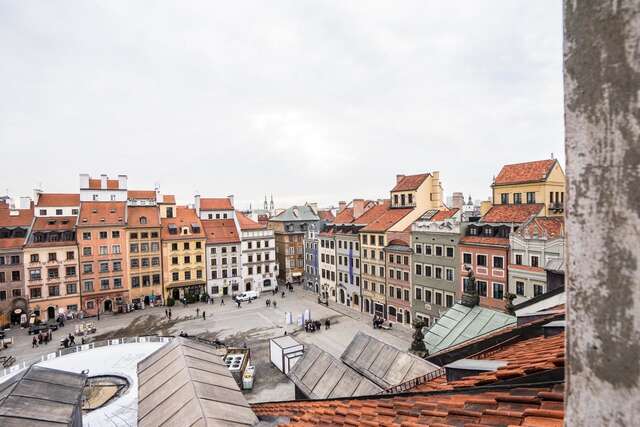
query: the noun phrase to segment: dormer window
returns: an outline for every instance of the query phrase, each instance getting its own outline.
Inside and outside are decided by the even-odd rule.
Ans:
[[[473,227],[470,227],[469,230],[469,235],[474,236],[478,235],[477,234],[477,228]]]
[[[183,227],[182,229],[182,233],[183,235],[187,235],[189,230],[188,227]]]
[[[483,233],[485,236],[489,236],[489,237],[493,236],[493,229],[490,227],[485,227],[483,231]]]
[[[403,193],[400,198],[401,200],[401,205],[404,206],[405,206],[405,196]]]
[[[408,194],[408,203],[409,205],[413,205],[413,194]]]
[[[140,224],[147,224],[147,218],[143,216],[139,219]]]
[[[395,193],[393,197],[394,199],[394,205],[398,205],[398,195],[396,194]]]

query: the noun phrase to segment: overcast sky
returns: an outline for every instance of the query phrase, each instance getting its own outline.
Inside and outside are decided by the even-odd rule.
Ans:
[[[563,162],[562,33],[561,1],[342,1],[136,1],[0,1],[0,194],[29,195],[36,184],[51,192],[72,192],[78,189],[78,173],[129,174],[129,189],[151,188],[159,182],[164,193],[175,193],[181,202],[191,202],[194,192],[211,196],[235,194],[239,209],[262,203],[265,193],[273,193],[277,207],[314,200],[324,205],[356,197],[387,198],[397,173],[411,174],[439,169],[447,195],[457,190],[481,199],[490,195],[489,185],[503,164],[548,158],[552,153]]]

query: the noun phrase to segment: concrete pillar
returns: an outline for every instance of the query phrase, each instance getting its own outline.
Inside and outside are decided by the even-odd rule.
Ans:
[[[565,121],[568,189],[567,220],[568,302],[567,393],[566,426],[634,426],[640,422],[640,141],[640,2],[628,0],[564,0],[564,43]]]

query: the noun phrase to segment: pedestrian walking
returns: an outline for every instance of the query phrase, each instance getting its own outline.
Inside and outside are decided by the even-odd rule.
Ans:
[[[237,303],[237,307],[238,309],[241,308],[241,302],[242,301],[238,300],[235,302]]]
[[[330,321],[331,320],[327,319],[325,321],[325,329],[330,329]]]
[[[222,296],[221,300],[221,304],[219,305],[223,306],[224,304],[224,299]]]
[[[283,290],[281,296],[283,298],[285,298],[285,293]]]
[[[69,336],[69,340],[71,345],[75,345],[75,337],[74,335],[70,333]]]
[[[38,344],[36,336],[34,336],[32,340],[32,348],[34,348],[38,347]]]
[[[206,320],[206,312],[203,310],[202,314],[203,320]]]
[[[39,333],[38,336],[38,343],[39,345],[42,344],[43,340],[43,336],[42,333]]]
[[[274,309],[275,309],[277,305],[277,300],[276,302],[274,299],[273,304]]]
[[[171,321],[172,315],[172,311],[170,308],[168,314],[169,314],[169,318]]]
[[[167,318],[169,318],[168,309],[165,309],[165,318],[169,319]]]
[[[199,317],[199,308],[196,308],[196,317]]]

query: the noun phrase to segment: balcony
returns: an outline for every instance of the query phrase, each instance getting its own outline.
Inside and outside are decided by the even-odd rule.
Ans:
[[[564,210],[564,203],[562,202],[551,202],[553,203],[549,203],[548,209],[552,212],[563,212]]]

